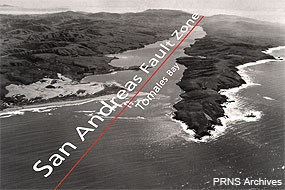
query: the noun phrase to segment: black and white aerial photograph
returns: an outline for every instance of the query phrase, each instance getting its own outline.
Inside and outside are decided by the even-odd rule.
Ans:
[[[0,189],[7,190],[80,190],[121,190],[151,189],[220,190],[266,190],[285,189],[285,1],[279,0],[95,0],[0,0]]]

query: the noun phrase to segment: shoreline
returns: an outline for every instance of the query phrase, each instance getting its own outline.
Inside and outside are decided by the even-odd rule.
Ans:
[[[0,111],[0,119],[8,118],[9,117],[18,115],[22,115],[26,112],[49,112],[58,108],[64,107],[81,105],[101,100],[109,100],[113,97],[116,96],[116,93],[110,93],[112,94],[108,94],[91,97],[86,97],[80,98],[76,100],[68,100],[56,101],[52,101],[45,103],[34,104],[26,105],[19,107],[8,108],[4,110]],[[137,97],[144,96],[147,94],[144,92],[140,92],[137,96]],[[127,96],[130,98],[135,94],[131,93]],[[97,111],[93,111],[91,112],[95,112]]]
[[[253,118],[249,117],[234,117],[232,113],[232,116],[230,110],[233,109],[238,109],[239,106],[237,106],[239,100],[236,98],[236,94],[241,90],[246,89],[252,86],[258,85],[262,85],[254,82],[251,76],[247,74],[245,69],[252,66],[263,64],[265,64],[274,61],[272,62],[284,61],[284,58],[280,59],[282,60],[276,58],[275,56],[275,59],[271,59],[261,60],[254,62],[245,63],[245,64],[237,66],[239,75],[246,81],[246,84],[244,84],[239,87],[228,89],[223,89],[219,92],[224,95],[225,95],[231,99],[229,100],[234,100],[234,102],[227,102],[222,105],[226,106],[224,108],[225,113],[228,117],[229,118],[221,117],[223,125],[226,129],[228,123],[233,124],[240,121],[251,122],[257,121],[261,119],[263,115],[263,112],[258,110],[248,110],[247,113],[252,113],[257,116]],[[278,50],[285,49],[285,46],[280,46],[276,47],[270,48],[267,50],[262,52],[264,53],[273,56],[272,53],[276,50]],[[269,97],[262,97],[266,99],[272,99]]]
[[[7,118],[16,115],[21,115],[25,113],[23,112],[48,112],[54,109],[62,107],[72,106],[85,104],[91,102],[98,100],[102,100],[106,99],[110,96],[112,97],[113,94],[107,94],[105,95],[97,96],[92,98],[88,97],[83,97],[76,100],[66,100],[56,101],[52,101],[45,103],[33,104],[29,104],[17,107],[13,107],[5,109],[0,111],[0,119],[5,118]]]
[[[253,110],[249,109],[244,113],[241,112],[240,106],[238,106],[240,100],[237,94],[240,90],[246,89],[252,86],[261,85],[254,82],[251,76],[247,74],[245,68],[257,65],[264,64],[274,61],[275,62],[284,60],[278,60],[276,56],[275,59],[271,59],[259,60],[255,62],[251,62],[240,65],[236,67],[238,70],[237,72],[242,78],[246,83],[238,87],[227,89],[222,89],[218,92],[222,95],[225,95],[231,102],[226,102],[222,104],[225,116],[217,118],[221,120],[222,125],[218,125],[214,126],[215,130],[211,131],[211,136],[205,136],[200,140],[194,140],[200,142],[207,142],[215,140],[226,132],[230,125],[234,124],[238,122],[255,122],[261,119],[263,115],[263,112],[258,110]],[[285,49],[285,46],[280,46],[271,48],[262,52],[270,55],[276,50]],[[249,117],[245,117],[245,115],[251,113],[253,113],[256,117],[253,118]],[[185,132],[188,133],[187,127]],[[237,115],[234,114],[238,111]],[[269,98],[268,96],[264,98]],[[182,127],[185,129],[185,126]],[[190,132],[193,134],[193,131]]]

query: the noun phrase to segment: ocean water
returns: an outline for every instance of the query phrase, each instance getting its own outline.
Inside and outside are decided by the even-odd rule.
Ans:
[[[194,141],[190,134],[186,133],[180,122],[175,121],[171,118],[173,111],[172,105],[179,100],[180,89],[176,84],[182,76],[184,68],[180,65],[180,70],[175,74],[151,104],[144,110],[133,108],[128,109],[118,119],[111,128],[94,147],[62,185],[62,189],[143,189],[158,188],[167,189],[171,188],[194,189],[243,189],[249,187],[243,186],[213,186],[213,177],[226,177],[282,179],[284,184],[284,99],[284,61],[272,61],[265,63],[244,68],[244,73],[254,84],[238,90],[233,94],[238,104],[237,110],[242,114],[250,112],[260,113],[260,117],[252,121],[240,119],[227,123],[227,128],[217,132],[215,137],[204,141]],[[1,120],[1,189],[9,188],[14,189],[53,189],[89,146],[100,134],[116,114],[112,114],[94,133],[87,133],[85,142],[81,142],[75,130],[76,126],[88,126],[87,122],[98,110],[102,106],[97,99],[79,103],[34,109],[18,112],[12,116],[6,115]],[[73,142],[78,148],[74,151],[70,151],[71,155],[59,167],[55,167],[52,175],[48,178],[43,177],[44,172],[34,172],[32,166],[39,159],[48,164],[48,159],[64,142]],[[142,61],[147,61],[159,47],[159,42],[141,49],[129,51],[118,55],[119,59],[112,61],[112,65],[122,66],[129,65],[140,65]],[[177,57],[184,56],[182,49],[205,35],[201,28],[197,28],[182,45],[168,62],[166,67],[161,70],[146,87],[143,91],[148,92],[153,86],[155,82],[165,75],[165,71],[174,64]],[[83,81],[115,81],[121,85],[140,71],[124,71],[105,75],[87,77]],[[268,187],[256,186],[256,188],[271,189],[284,187]],[[282,55],[282,50],[274,52]],[[235,105],[227,105],[233,109]],[[111,98],[107,96],[100,99]],[[231,117],[231,112],[227,115]]]

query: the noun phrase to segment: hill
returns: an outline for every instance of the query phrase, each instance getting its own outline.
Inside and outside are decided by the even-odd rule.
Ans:
[[[1,59],[1,107],[4,108],[4,103],[19,103],[18,99],[13,99],[5,97],[7,93],[6,86],[10,84],[31,84],[45,77],[50,78],[57,78],[57,72],[74,80],[80,80],[88,73],[100,74],[109,72],[120,69],[112,67],[108,64],[113,58],[107,57],[108,54],[116,54],[127,50],[139,48],[143,46],[169,37],[173,30],[181,26],[192,15],[180,11],[162,10],[148,10],[144,12],[119,14],[102,12],[93,14],[68,11],[59,13],[36,15],[0,15],[1,19],[0,24],[0,39],[1,47],[0,51]]]

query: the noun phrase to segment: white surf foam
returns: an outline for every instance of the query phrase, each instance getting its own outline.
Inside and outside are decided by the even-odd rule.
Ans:
[[[270,101],[276,100],[270,97],[264,96],[263,98],[267,100],[272,100]]]
[[[281,50],[285,49],[285,46],[279,46],[277,47],[270,48],[267,50],[263,51],[263,53],[270,54],[271,54],[275,51]]]
[[[47,112],[52,111],[58,108],[70,106],[76,106],[81,105],[92,102],[102,100],[107,100],[111,99],[111,98],[116,95],[111,94],[113,95],[107,95],[94,98],[91,98],[82,100],[70,101],[60,102],[56,102],[44,104],[27,106],[23,108],[15,108],[7,109],[1,112],[0,114],[0,118],[4,118],[13,116],[18,115],[22,115],[26,112]]]
[[[224,122],[225,121],[221,121],[221,123],[224,124],[220,126],[216,126],[214,131],[209,131],[211,135],[212,136],[205,136],[200,139],[195,138],[195,134],[196,134],[194,130],[190,129],[188,129],[188,125],[183,122],[179,120],[174,119],[171,117],[174,122],[179,123],[179,124],[182,128],[185,133],[184,135],[183,133],[178,136],[182,137],[184,140],[189,141],[190,141],[198,143],[203,143],[212,141],[216,140],[219,136],[223,135],[226,129],[226,125],[225,127]]]
[[[116,119],[129,120],[143,120],[147,118],[141,116],[137,116],[135,117],[119,117]],[[114,116],[108,116],[106,117],[103,118],[113,119],[116,117]]]
[[[104,100],[106,101],[111,100],[114,96],[115,98],[116,94],[111,94],[109,95],[105,95],[93,98],[79,100],[71,101],[54,102],[43,104],[35,105],[31,105],[25,106],[21,108],[20,107],[12,108],[5,109],[5,110],[0,112],[0,119],[4,118],[8,118],[12,116],[21,115],[22,115],[26,112],[49,112],[57,109],[58,108],[72,106],[76,106],[85,104],[90,103],[96,101]],[[88,113],[86,112],[92,113],[97,111],[91,110],[92,111],[85,110],[81,110],[79,111],[74,111],[77,112],[83,112]],[[136,96],[138,97],[145,96],[149,93],[141,92]],[[132,98],[134,95],[134,93],[130,93],[127,98]]]
[[[236,68],[240,69],[238,71],[239,74],[246,83],[247,84],[244,84],[239,87],[223,90],[222,89],[219,93],[228,97],[231,102],[227,102],[223,104],[226,117],[218,118],[220,119],[224,130],[221,132],[224,133],[225,131],[227,126],[238,122],[252,122],[260,120],[263,114],[262,111],[251,109],[244,106],[243,102],[237,93],[241,90],[256,85],[260,85],[262,84],[255,83],[251,76],[248,75],[246,68],[252,66],[266,63],[274,61],[281,61],[279,60],[271,59],[268,59],[264,60],[260,60],[255,62],[251,62],[241,65]],[[263,53],[270,54],[276,50],[278,50],[285,49],[285,46],[281,46],[279,47],[271,48],[265,51],[263,51]],[[263,97],[266,99],[271,100],[275,100],[269,97]],[[220,133],[217,131],[215,130],[215,133]],[[219,127],[221,126],[215,126],[215,128]]]

